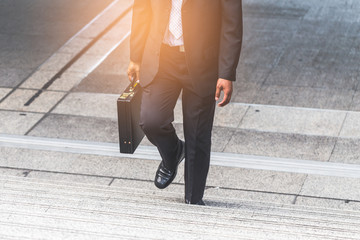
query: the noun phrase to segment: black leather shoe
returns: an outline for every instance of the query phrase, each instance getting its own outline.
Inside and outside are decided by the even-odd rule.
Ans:
[[[185,201],[186,204],[196,205],[200,205],[205,206],[205,202],[204,204],[203,200],[201,200],[195,203],[191,203],[190,201],[186,200]]]
[[[185,157],[185,144],[182,140],[181,142],[181,146],[182,148],[181,153],[178,159],[177,158],[177,163],[175,169],[171,171],[164,166],[163,161],[160,164],[156,173],[155,180],[154,182],[156,187],[160,188],[158,189],[163,189],[170,185],[171,183],[174,179],[176,177],[177,171],[178,166]]]

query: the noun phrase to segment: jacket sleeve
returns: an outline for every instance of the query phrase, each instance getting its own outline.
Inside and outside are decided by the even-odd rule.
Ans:
[[[141,63],[143,53],[149,32],[152,18],[151,1],[149,0],[134,0],[133,11],[131,31],[130,42],[130,60],[137,63]]]
[[[221,35],[220,40],[219,63],[219,77],[227,80],[234,81],[236,80],[236,69],[239,61],[242,43],[243,28],[242,11],[242,0],[221,0],[222,16]]]

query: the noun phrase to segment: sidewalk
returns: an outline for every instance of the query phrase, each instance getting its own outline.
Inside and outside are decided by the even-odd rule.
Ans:
[[[244,0],[244,43],[232,102],[225,108],[217,108],[213,133],[212,161],[204,201],[209,205],[203,212],[200,207],[188,209],[183,205],[183,174],[181,169],[174,182],[166,191],[157,190],[152,182],[160,158],[146,138],[134,156],[122,155],[118,150],[116,99],[128,83],[126,70],[129,58],[129,37],[132,0],[79,2],[71,3],[71,13],[66,21],[71,21],[71,28],[67,29],[60,13],[69,12],[69,5],[63,2],[45,3],[39,0],[27,5],[12,6],[13,12],[31,9],[34,14],[38,10],[57,6],[60,15],[45,14],[36,19],[49,27],[58,26],[64,30],[39,33],[5,31],[7,28],[0,25],[0,45],[9,49],[1,53],[0,71],[6,72],[0,77],[0,172],[4,205],[0,211],[13,216],[14,225],[7,230],[21,229],[17,238],[22,236],[20,215],[31,212],[31,206],[36,205],[36,213],[27,217],[56,231],[56,221],[46,225],[42,217],[46,218],[46,208],[36,204],[36,200],[50,207],[59,207],[59,212],[50,212],[49,218],[62,216],[61,225],[65,229],[74,219],[82,230],[93,237],[110,230],[102,227],[95,235],[80,221],[103,221],[100,212],[125,211],[135,205],[139,215],[135,219],[123,212],[115,219],[104,219],[115,226],[117,219],[127,216],[122,223],[129,228],[117,228],[107,236],[110,239],[121,233],[133,240],[135,235],[125,235],[144,225],[158,229],[147,220],[154,211],[162,211],[157,203],[160,200],[172,222],[186,224],[186,221],[195,224],[193,212],[203,212],[204,228],[211,232],[209,226],[217,227],[213,229],[214,238],[229,236],[238,239],[357,239],[360,211],[359,18],[360,3],[354,1],[328,1],[327,3],[312,1],[287,1],[285,4],[268,0]],[[182,138],[181,99],[175,110],[175,127]],[[15,38],[34,37],[40,50],[30,48],[29,42],[10,41]],[[83,208],[91,206],[95,213],[87,216],[86,220],[76,218],[76,214],[83,214]],[[192,239],[190,224],[175,231],[183,233],[183,239]],[[80,212],[68,215],[64,212],[73,202]],[[61,227],[54,240],[65,236],[76,236],[80,239],[86,235],[64,235]],[[192,212],[181,219],[175,215],[180,211]],[[107,202],[112,192],[120,197]],[[69,186],[79,186],[79,196]],[[16,18],[8,18],[9,24],[16,24]],[[224,226],[216,218],[227,219]],[[52,188],[64,189],[60,193],[53,192]],[[96,198],[91,193],[90,187],[96,189]],[[86,5],[85,15],[78,14]],[[10,15],[1,12],[1,19]],[[18,208],[23,212],[10,214]],[[225,215],[231,211],[233,220]],[[63,197],[65,203],[54,199]],[[49,233],[43,229],[37,234]],[[39,237],[34,230],[32,237]],[[151,232],[155,238],[159,232]],[[237,227],[239,231],[228,230]],[[34,183],[32,190],[27,187]]]

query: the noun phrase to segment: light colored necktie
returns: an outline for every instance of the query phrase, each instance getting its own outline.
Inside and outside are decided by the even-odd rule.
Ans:
[[[172,6],[171,10],[170,17],[169,29],[175,38],[175,39],[179,39],[181,38],[183,34],[182,29],[182,22],[181,11],[183,0],[172,0]]]

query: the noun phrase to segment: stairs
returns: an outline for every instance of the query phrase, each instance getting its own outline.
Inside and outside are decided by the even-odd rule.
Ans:
[[[0,180],[1,191],[0,198],[0,239],[175,239],[314,239],[360,239],[360,211],[347,211],[315,207],[248,201],[213,195],[207,197],[207,206],[196,206],[183,204],[182,194],[171,192],[154,191],[142,188],[130,188],[37,179],[1,175]]]
[[[129,56],[129,40],[131,16],[128,10],[133,0],[115,0],[107,9],[92,21],[9,95],[10,88],[0,88],[0,133],[0,239],[197,239],[243,239],[266,240],[300,239],[335,240],[360,239],[360,168],[359,79],[357,61],[360,55],[353,54],[358,42],[349,40],[359,39],[357,5],[354,0],[345,5],[339,2],[289,1],[285,3],[255,0],[244,4],[244,45],[232,102],[225,108],[217,108],[214,123],[211,166],[204,200],[208,206],[192,206],[183,203],[183,177],[180,172],[172,185],[162,192],[153,186],[152,179],[160,159],[157,150],[145,139],[134,155],[120,155],[118,147],[116,100],[128,83],[126,72]],[[110,25],[108,31],[35,101],[29,106],[24,105],[34,93],[47,83],[84,47]],[[175,128],[183,140],[181,104],[180,100],[175,109]],[[333,35],[334,12],[338,9],[336,20],[341,39]],[[123,19],[117,19],[122,12]]]

